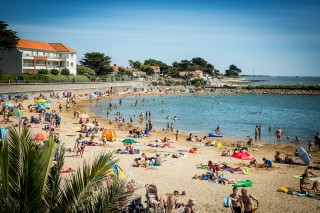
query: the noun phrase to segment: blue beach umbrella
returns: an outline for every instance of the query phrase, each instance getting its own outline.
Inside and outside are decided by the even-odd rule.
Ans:
[[[6,94],[2,94],[1,97],[3,99],[8,99],[10,97]]]
[[[311,160],[311,155],[308,153],[307,153],[305,149],[301,147],[300,146],[297,150],[298,154],[300,158],[305,164],[305,165],[309,165]]]
[[[41,104],[40,103],[37,107],[37,109],[45,109],[46,108],[45,105]]]
[[[6,139],[7,131],[7,129],[5,128],[0,128],[0,138],[2,141]]]
[[[4,106],[8,107],[12,107],[15,106],[11,103],[5,103]]]

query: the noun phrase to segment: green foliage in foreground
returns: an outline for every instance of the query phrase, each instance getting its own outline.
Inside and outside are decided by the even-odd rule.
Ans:
[[[295,85],[263,85],[255,86],[249,85],[241,88],[249,90],[258,89],[279,89],[296,90],[320,90],[320,86],[313,86]]]
[[[62,147],[59,159],[57,161],[56,166],[52,169],[54,164],[53,159],[56,150],[56,146],[52,137],[45,143],[44,147],[40,148],[37,142],[33,140],[32,133],[26,128],[20,131],[13,127],[9,131],[7,139],[0,144],[0,212],[8,212],[12,213],[19,212],[31,213],[35,212],[39,213],[46,212],[118,212],[129,203],[129,197],[133,194],[124,190],[126,186],[124,181],[113,178],[112,184],[107,187],[103,187],[102,183],[106,180],[110,169],[116,161],[110,161],[113,157],[113,153],[103,153],[93,161],[91,166],[85,161],[82,168],[64,178],[61,177],[60,173],[64,165],[64,155],[65,151]]]

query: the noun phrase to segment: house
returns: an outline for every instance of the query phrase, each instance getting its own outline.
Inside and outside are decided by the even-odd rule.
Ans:
[[[69,47],[61,43],[48,43],[35,41],[25,40],[19,40],[15,50],[10,50],[0,51],[0,74],[26,73],[37,74],[37,71],[44,69],[50,70],[53,69],[61,70],[67,67],[70,71],[70,74],[76,75],[76,51]]]
[[[160,67],[158,66],[150,66],[150,68],[152,68],[154,72],[155,73],[151,76],[152,80],[157,80],[160,75]]]
[[[193,72],[195,73],[194,74],[196,78],[203,78],[203,71],[201,70],[197,70]]]
[[[119,70],[119,68],[115,63],[113,67],[114,72],[118,72]]]
[[[140,71],[134,68],[125,68],[126,71],[132,72],[134,77],[141,78],[143,77],[144,79],[146,76],[146,72]]]

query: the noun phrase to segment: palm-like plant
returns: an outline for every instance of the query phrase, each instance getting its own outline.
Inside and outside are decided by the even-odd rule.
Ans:
[[[0,212],[78,212],[118,212],[127,205],[130,200],[132,193],[125,190],[125,182],[114,177],[111,185],[102,188],[103,182],[108,178],[108,174],[112,166],[118,161],[109,161],[113,159],[113,153],[104,153],[97,157],[91,165],[85,162],[82,169],[78,169],[75,173],[66,178],[62,178],[60,175],[64,162],[64,149],[61,149],[60,155],[55,165],[54,162],[54,156],[56,149],[54,141],[50,138],[41,149],[33,139],[31,133],[28,129],[17,130],[13,126],[9,131],[8,137],[4,142],[0,144]]]

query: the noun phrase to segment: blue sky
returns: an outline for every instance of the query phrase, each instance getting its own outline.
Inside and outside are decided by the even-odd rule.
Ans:
[[[99,52],[104,53],[112,58],[112,63],[122,66],[128,66],[128,60],[138,60],[142,62],[147,59],[152,58],[162,61],[170,65],[175,61],[197,57],[202,57],[223,73],[231,63],[242,69],[243,74],[252,74],[254,68],[255,74],[302,76],[320,76],[320,1],[307,0],[303,1],[293,0],[288,1],[262,0],[258,1],[250,0],[213,0],[209,1],[201,0],[193,1],[183,0],[158,0],[148,1],[144,0],[118,1],[105,0],[79,1],[70,0],[66,1],[57,0],[48,2],[36,0],[31,1],[14,0],[2,2],[0,19],[9,24],[9,28],[17,32],[19,37],[23,39],[47,42],[61,42],[78,51],[79,61],[86,52]]]

